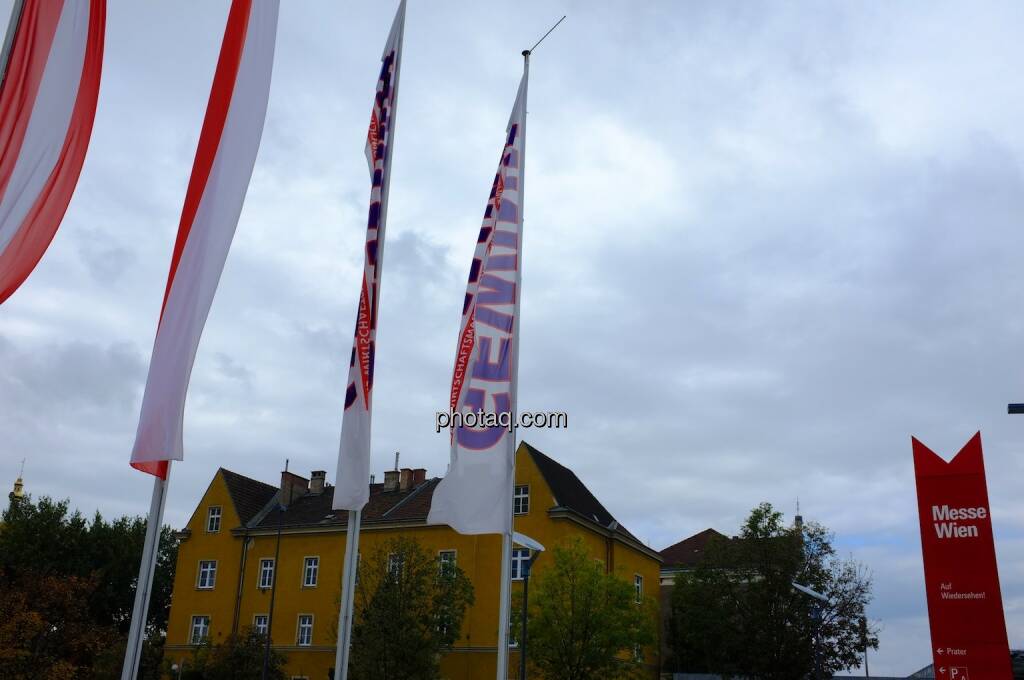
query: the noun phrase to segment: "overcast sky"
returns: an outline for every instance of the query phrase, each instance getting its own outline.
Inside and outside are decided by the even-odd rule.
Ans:
[[[569,429],[526,431],[525,439],[575,471],[623,524],[658,550],[708,526],[732,534],[752,506],[765,500],[834,529],[841,551],[867,564],[876,579],[869,615],[883,630],[871,672],[905,675],[931,662],[909,436],[916,435],[947,459],[978,429],[982,430],[1010,645],[1024,647],[1024,422],[1005,415],[1007,401],[1024,401],[1024,95],[1021,3],[606,3],[565,1],[494,3],[411,0],[408,12],[376,363],[374,471],[382,472],[400,449],[403,465],[442,475],[449,455],[445,436],[434,434],[434,412],[445,408],[468,265],[527,48],[563,13],[570,16],[531,59],[519,407],[569,412]],[[127,466],[172,247],[227,13],[227,2],[146,3],[110,2],[99,109],[84,171],[63,225],[35,273],[0,310],[0,480],[10,485],[24,456],[27,491],[70,499],[86,513],[139,514],[147,511],[152,479]],[[174,466],[165,520],[180,528],[219,465],[274,484],[287,457],[298,472],[334,468],[362,257],[369,186],[363,150],[371,98],[395,3],[284,2],[281,11],[268,117],[251,186],[195,364],[186,414],[184,463]]]

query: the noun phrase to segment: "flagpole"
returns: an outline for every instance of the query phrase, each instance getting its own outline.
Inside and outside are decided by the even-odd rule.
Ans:
[[[508,680],[508,640],[511,605],[511,561],[513,522],[514,513],[511,500],[514,494],[515,478],[517,418],[520,325],[521,321],[522,257],[519,257],[519,265],[516,269],[515,308],[521,310],[514,320],[513,335],[513,348],[510,404],[511,410],[512,435],[509,439],[508,461],[512,486],[507,490],[509,501],[508,527],[502,537],[502,561],[499,616],[497,680]],[[530,50],[524,50],[522,54],[524,59],[523,91],[521,104],[523,113],[521,130],[522,148],[519,159],[518,193],[520,214],[519,249],[521,254],[524,228],[525,202],[525,164],[527,103]]]
[[[347,680],[351,645],[355,588],[359,557],[359,546],[361,523],[361,510],[349,510],[343,571],[343,580],[338,622],[338,639],[336,645],[335,668],[334,680]],[[387,123],[387,134],[381,192],[381,204],[377,232],[377,242],[382,245],[377,250],[375,269],[378,284],[373,303],[374,308],[378,308],[378,299],[382,286],[382,270],[389,200],[392,156],[397,129],[397,111],[405,22],[405,0],[401,0],[400,6],[401,20],[397,45],[390,106]],[[368,484],[369,479],[362,482]]]
[[[121,678],[123,680],[135,680],[138,674],[152,585],[156,562],[159,554],[159,542],[166,499],[171,461],[166,461],[165,477],[155,476],[150,508],[133,609]]]

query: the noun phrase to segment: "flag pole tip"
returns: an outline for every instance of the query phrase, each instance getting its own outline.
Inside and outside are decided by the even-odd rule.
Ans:
[[[531,52],[530,50],[523,50],[522,52],[522,56],[526,57],[530,56]]]

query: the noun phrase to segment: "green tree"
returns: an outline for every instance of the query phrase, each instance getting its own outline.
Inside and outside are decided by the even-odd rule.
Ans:
[[[108,523],[98,512],[90,521],[69,509],[69,500],[57,501],[44,496],[37,503],[28,496],[12,504],[4,513],[0,525],[0,607],[14,607],[18,601],[24,601],[25,616],[38,623],[41,637],[34,639],[16,635],[0,636],[0,663],[29,654],[35,658],[39,675],[45,677],[48,668],[75,668],[60,677],[113,677],[119,674],[134,597],[135,585],[145,531],[145,519],[124,517]],[[140,678],[159,678],[159,662],[170,599],[178,543],[169,528],[163,526],[153,593],[147,621],[147,632]],[[62,631],[59,636],[49,635],[47,631]],[[8,677],[1,666],[0,677]],[[62,586],[51,589],[47,584]]]
[[[247,628],[243,633],[229,635],[221,644],[205,643],[194,650],[191,660],[183,663],[182,680],[249,680],[262,677],[265,636]],[[272,649],[268,661],[268,671],[267,678],[271,680],[286,680],[285,666],[286,660],[282,654]],[[170,673],[171,660],[167,660],[164,664],[166,672]]]
[[[531,578],[528,625],[528,663],[540,676],[554,680],[588,680],[592,678],[630,678],[645,672],[641,650],[655,641],[656,607],[649,597],[637,603],[633,583],[611,573],[606,573],[603,564],[593,559],[580,538],[576,539],[553,550],[553,564]]]
[[[355,680],[430,680],[439,677],[439,655],[450,648],[460,637],[465,610],[474,602],[472,583],[457,566],[440,562],[414,539],[396,538],[381,545],[370,555],[364,556],[358,569],[349,677]]]
[[[865,644],[874,649],[879,644],[874,630],[861,630],[861,620],[871,597],[871,579],[864,567],[855,561],[838,559],[832,546],[833,535],[819,524],[809,523],[800,527],[786,527],[779,512],[766,502],[752,510],[736,539],[712,539],[706,547],[704,558],[693,572],[676,576],[667,634],[671,654],[667,668],[679,672],[703,672],[768,680],[810,677],[831,677],[836,671],[858,665]],[[794,582],[810,587],[828,598],[827,605],[799,592],[792,586]]]

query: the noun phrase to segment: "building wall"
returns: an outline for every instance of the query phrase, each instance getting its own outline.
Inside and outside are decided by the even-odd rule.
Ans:
[[[307,528],[282,532],[272,635],[276,649],[286,654],[288,675],[324,679],[334,660],[342,565],[346,539],[345,531],[336,527],[328,529]],[[165,654],[172,660],[190,656],[189,637],[192,615],[211,615],[211,640],[221,642],[231,632],[243,539],[223,527],[237,527],[239,523],[227,496],[227,488],[218,475],[204,496],[188,526],[192,535],[181,544]],[[457,648],[442,658],[442,676],[451,680],[475,680],[495,677],[500,577],[501,541],[498,535],[462,536],[446,526],[404,525],[386,527],[367,525],[361,531],[360,552],[369,556],[381,543],[400,535],[413,538],[431,552],[456,549],[456,561],[473,583],[476,604],[467,611]],[[517,483],[530,485],[530,512],[514,518],[515,530],[529,535],[550,550],[573,537],[582,537],[594,557],[631,583],[636,572],[643,576],[645,595],[657,599],[659,562],[649,555],[600,534],[596,528],[571,519],[549,517],[548,510],[556,501],[530,457],[524,452],[517,457]],[[267,533],[250,537],[246,554],[239,618],[239,630],[252,626],[254,614],[269,614],[271,591],[258,588],[259,559],[274,557],[276,535]],[[218,559],[217,583],[213,593],[194,589],[199,559]],[[296,646],[299,614],[314,615],[313,644],[307,647]],[[206,507],[217,503],[226,509],[220,534],[205,533]],[[309,589],[301,584],[305,556],[320,556],[318,586]],[[656,644],[643,652],[657,678],[658,658]],[[534,573],[542,572],[553,559],[547,552],[536,561]],[[518,652],[510,653],[510,677],[518,676]],[[513,594],[520,590],[521,582],[513,582]]]
[[[241,539],[232,536],[231,530],[241,523],[230,496],[222,474],[218,471],[185,528],[190,534],[179,546],[168,624],[168,639],[183,644],[188,644],[192,615],[206,615],[210,617],[211,640],[220,641],[230,632],[234,613],[239,566]],[[200,590],[197,586],[199,560],[217,560],[215,587],[211,590]],[[208,508],[218,505],[222,511],[220,530],[216,533],[206,532]],[[190,653],[169,655],[175,660]]]

